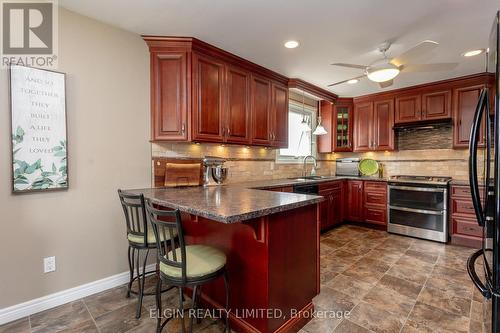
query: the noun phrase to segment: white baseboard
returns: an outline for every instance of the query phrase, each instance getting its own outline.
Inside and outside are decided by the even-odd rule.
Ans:
[[[129,273],[128,271],[98,280],[75,287],[51,294],[35,299],[11,306],[6,308],[0,309],[0,325],[55,307],[97,293],[125,284],[129,281]],[[156,264],[153,264],[146,266],[146,271],[150,271],[155,269]]]

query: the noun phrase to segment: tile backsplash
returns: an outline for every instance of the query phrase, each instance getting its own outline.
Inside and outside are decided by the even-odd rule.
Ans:
[[[277,163],[275,159],[276,155],[276,150],[255,147],[209,144],[179,143],[152,143],[152,156],[159,157],[197,157],[201,158],[208,155],[222,157],[228,159],[225,165],[229,167],[228,183],[244,181],[294,177],[302,175],[303,163]],[[402,150],[387,152],[345,153],[319,154],[317,174],[322,175],[335,175],[335,158],[349,157],[372,158],[377,160],[383,165],[385,177],[398,174],[451,176],[455,179],[464,180],[468,179],[468,153],[467,149],[455,150],[447,148],[445,149],[436,149]],[[306,170],[310,171],[310,165]]]

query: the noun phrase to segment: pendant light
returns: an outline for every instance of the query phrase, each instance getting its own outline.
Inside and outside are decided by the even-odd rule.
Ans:
[[[301,124],[303,133],[304,132],[309,132],[312,130],[310,126],[309,125],[309,119],[305,112],[305,103],[304,90],[302,90],[302,108],[303,114]]]
[[[318,136],[322,135],[326,135],[327,133],[326,129],[322,126],[321,121],[321,104],[322,103],[318,102],[318,114],[319,112],[318,119],[318,123],[316,128],[312,134]]]

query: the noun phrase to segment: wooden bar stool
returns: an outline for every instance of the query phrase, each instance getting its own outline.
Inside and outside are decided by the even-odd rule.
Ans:
[[[157,273],[157,268],[152,271],[146,272],[146,265],[149,251],[156,248],[156,242],[155,235],[146,216],[144,195],[137,195],[125,194],[120,188],[118,192],[121,204],[124,212],[127,229],[128,249],[128,259],[130,276],[126,298],[130,297],[130,293],[138,295],[138,301],[136,313],[136,318],[140,318],[143,298],[143,296],[156,295],[156,293],[144,293],[145,278],[150,275]],[[142,264],[142,274],[140,271],[140,259],[141,251],[145,252],[144,258]],[[131,290],[132,284],[137,279],[138,287],[138,292]],[[174,287],[173,286],[161,291],[164,292]],[[165,241],[169,243],[170,239],[163,239]],[[134,269],[137,275],[134,278]]]
[[[161,319],[162,310],[161,295],[162,282],[179,288],[179,310],[184,318],[183,293],[183,287],[193,287],[192,300],[192,309],[196,309],[201,286],[220,277],[224,279],[226,302],[225,306],[226,314],[225,322],[226,322],[225,332],[230,333],[229,314],[229,287],[226,268],[226,257],[223,252],[213,247],[204,245],[186,245],[181,222],[181,216],[179,210],[170,211],[155,209],[148,200],[146,204],[147,215],[156,237],[159,265],[159,277],[156,290],[156,299],[158,311],[157,328],[157,333],[159,333],[172,317],[167,318],[162,324]],[[190,320],[189,331],[192,332],[193,326],[193,319],[191,315]],[[182,319],[182,332],[185,333],[184,321]]]

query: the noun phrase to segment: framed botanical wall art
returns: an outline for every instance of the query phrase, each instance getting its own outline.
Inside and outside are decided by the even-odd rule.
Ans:
[[[33,191],[63,189],[68,188],[66,115],[65,74],[57,72],[15,65],[11,65],[9,70],[10,74],[11,131],[12,145],[12,189],[14,193],[19,193]]]

